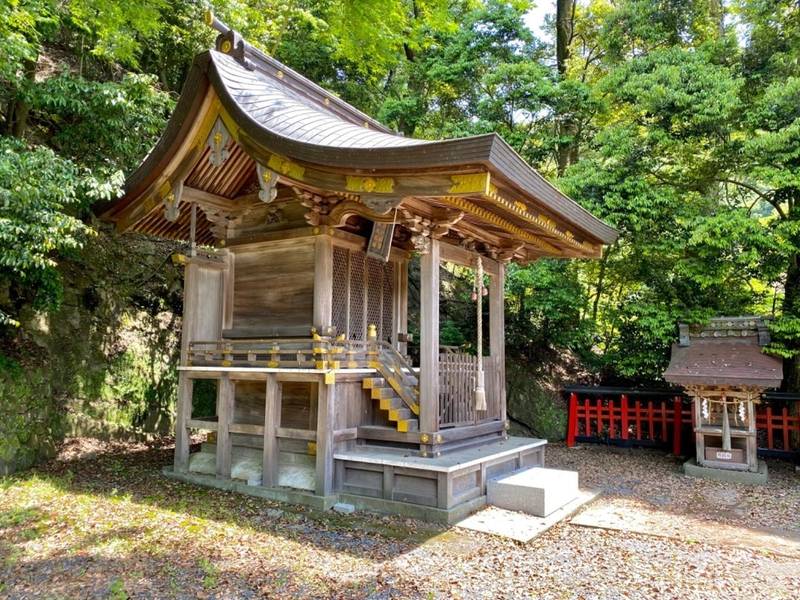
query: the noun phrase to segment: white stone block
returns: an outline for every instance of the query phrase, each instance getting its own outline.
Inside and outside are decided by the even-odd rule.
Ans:
[[[574,471],[557,470],[540,467],[535,467],[487,482],[487,503],[500,508],[523,512],[541,517],[545,517],[578,497],[578,473]]]
[[[332,508],[335,511],[344,514],[352,514],[355,510],[354,505],[340,502],[335,504]]]

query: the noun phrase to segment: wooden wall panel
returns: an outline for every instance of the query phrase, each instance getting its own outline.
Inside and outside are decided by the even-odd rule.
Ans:
[[[309,382],[280,382],[282,396],[280,427],[296,429],[316,429],[316,423],[312,423],[312,416],[316,402],[317,384]]]
[[[235,381],[235,398],[233,422],[237,424],[248,424],[263,425],[265,413],[265,382],[261,381]]]
[[[233,329],[240,333],[252,331],[253,337],[275,335],[308,335],[312,324],[314,289],[314,239],[310,238],[288,245],[237,250],[235,256],[233,313]]]

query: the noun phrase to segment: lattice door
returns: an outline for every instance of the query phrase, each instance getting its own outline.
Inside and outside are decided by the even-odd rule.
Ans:
[[[364,267],[365,259],[365,252],[350,252],[349,295],[349,328],[348,335],[349,339],[360,340],[365,340],[364,306],[365,284],[365,271]]]
[[[349,252],[346,248],[334,247],[333,252],[333,275],[332,290],[333,294],[332,303],[332,325],[336,328],[337,334],[348,333],[348,306],[349,302],[348,298],[349,286]]]
[[[366,286],[367,306],[367,325],[376,325],[377,329],[378,339],[385,339],[383,332],[383,295],[384,287],[383,283],[384,275],[384,265],[381,261],[371,258],[367,258],[367,282]]]

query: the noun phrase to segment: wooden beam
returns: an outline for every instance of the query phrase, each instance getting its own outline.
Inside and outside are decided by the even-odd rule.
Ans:
[[[231,474],[231,451],[230,426],[233,415],[234,399],[234,385],[227,374],[223,374],[218,383],[217,406],[218,425],[217,434],[216,461],[216,477],[223,479],[229,479]]]
[[[381,441],[382,442],[396,442],[414,444],[419,444],[419,432],[400,432],[392,427],[365,425],[357,426],[358,434],[358,439]]]
[[[436,239],[431,239],[429,252],[421,256],[420,325],[420,428],[422,432],[430,434],[438,432],[439,426],[439,294],[440,242]]]
[[[278,470],[279,450],[276,429],[280,424],[281,404],[281,389],[275,374],[268,374],[266,382],[265,409],[264,431],[262,465],[262,486],[271,487],[278,485]]]
[[[315,239],[313,319],[313,324],[321,334],[332,324],[333,263],[333,249],[331,236],[321,235]]]
[[[189,461],[189,452],[190,438],[188,424],[191,418],[193,387],[193,380],[180,371],[179,377],[177,405],[176,410],[174,470],[180,473],[184,473],[188,471]]]
[[[476,262],[476,253],[456,245],[443,242],[440,248],[440,257],[442,261],[449,262],[474,269]],[[482,260],[485,273],[492,276],[496,276],[498,272],[498,262],[489,257],[482,255]]]
[[[276,427],[276,437],[284,439],[299,439],[309,441],[316,441],[317,437],[316,431],[303,429],[294,428]]]
[[[357,427],[351,427],[351,428],[336,430],[333,435],[333,443],[335,444],[346,441],[353,440],[357,439],[358,435],[358,431]]]
[[[333,429],[335,421],[336,395],[336,385],[327,385],[321,382],[318,386],[318,416],[316,441],[317,445],[316,464],[316,494],[320,496],[327,496],[333,493],[334,470],[333,451]]]
[[[497,262],[497,273],[491,277],[489,287],[489,334],[490,354],[496,361],[497,374],[499,379],[499,392],[500,418],[504,423],[506,419],[506,387],[505,364],[505,332],[504,309],[505,265]]]

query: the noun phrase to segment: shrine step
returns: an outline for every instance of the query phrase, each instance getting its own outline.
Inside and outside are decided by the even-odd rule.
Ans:
[[[574,471],[559,470],[540,467],[535,467],[487,481],[487,503],[504,509],[522,512],[541,517],[547,516],[576,498],[578,494],[578,473]]]

